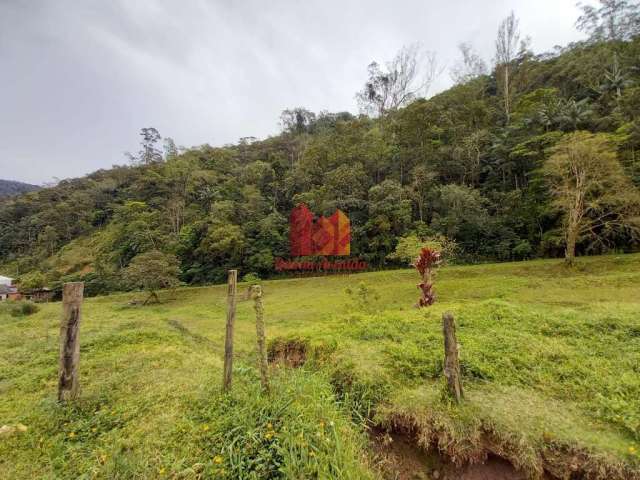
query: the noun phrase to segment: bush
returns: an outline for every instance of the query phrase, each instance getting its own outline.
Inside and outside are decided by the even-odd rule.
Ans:
[[[533,249],[530,244],[527,240],[523,240],[517,244],[513,249],[513,254],[515,258],[520,260],[529,258]]]
[[[28,316],[33,314],[39,311],[39,307],[35,303],[28,301],[21,301],[12,306],[10,310],[11,315],[15,317]]]
[[[252,285],[257,284],[261,281],[261,280],[260,276],[256,273],[255,272],[251,272],[246,274],[242,277],[242,282],[248,283]]]

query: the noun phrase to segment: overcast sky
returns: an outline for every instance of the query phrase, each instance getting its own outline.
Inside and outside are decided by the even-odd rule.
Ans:
[[[431,89],[432,94],[451,85],[448,69],[457,61],[457,44],[469,40],[488,62],[493,55],[495,33],[501,20],[513,9],[520,20],[522,33],[531,36],[533,50],[538,53],[583,37],[573,27],[579,13],[574,0],[432,0],[394,1],[307,0],[301,1],[161,0],[0,0],[0,178],[37,183],[84,175],[99,168],[125,163],[124,151],[137,152],[141,127],[153,126],[182,146],[231,143],[246,135],[261,138],[278,133],[280,111],[300,105],[317,112],[321,110],[358,112],[354,95],[366,79],[366,67],[371,61],[386,62],[404,45],[420,41],[426,49],[435,51],[444,70]]]

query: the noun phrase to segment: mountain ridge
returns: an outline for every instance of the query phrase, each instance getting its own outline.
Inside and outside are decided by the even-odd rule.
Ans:
[[[22,194],[37,190],[39,190],[41,187],[31,184],[14,180],[0,179],[0,198],[8,197]]]

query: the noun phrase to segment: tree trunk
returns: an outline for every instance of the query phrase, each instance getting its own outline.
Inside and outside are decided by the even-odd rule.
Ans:
[[[507,64],[505,64],[505,73],[504,77],[505,77],[504,81],[505,83],[504,87],[505,105],[506,123],[508,126],[510,119],[510,113],[509,90],[509,68]]]
[[[577,239],[577,230],[574,226],[570,226],[567,232],[566,238],[565,261],[567,265],[574,265],[575,261],[575,247]]]
[[[58,402],[77,399],[79,393],[79,359],[80,355],[79,332],[81,320],[81,310],[84,282],[70,282],[63,285],[63,315],[60,330],[59,372],[58,381]]]

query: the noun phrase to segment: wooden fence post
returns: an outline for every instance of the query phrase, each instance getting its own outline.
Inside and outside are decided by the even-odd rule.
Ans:
[[[228,270],[227,312],[225,346],[223,381],[223,391],[229,391],[231,387],[232,375],[233,351],[234,321],[235,323],[236,305],[237,275],[237,270]]]
[[[463,396],[463,391],[461,383],[458,351],[458,347],[455,330],[455,322],[453,314],[449,312],[444,312],[443,317],[444,345],[445,349],[444,376],[446,376],[448,391],[458,404]]]
[[[262,299],[262,289],[260,285],[255,285],[251,287],[253,293],[254,303],[254,307],[256,314],[257,349],[258,353],[259,366],[261,377],[261,381],[262,387],[265,392],[269,392],[268,368],[265,334],[264,309]]]
[[[84,282],[71,282],[63,284],[63,315],[60,330],[60,340],[58,392],[58,401],[75,400],[79,394],[79,363],[80,353],[79,332],[81,320],[81,307],[83,299]]]

